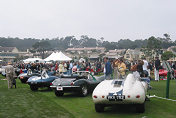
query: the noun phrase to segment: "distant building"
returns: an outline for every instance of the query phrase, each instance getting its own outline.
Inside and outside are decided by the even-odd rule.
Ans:
[[[14,61],[14,59],[18,58],[16,57],[30,56],[31,56],[31,53],[27,52],[21,52],[15,47],[0,47],[0,59],[4,61]]]
[[[15,47],[0,47],[0,53],[7,53],[5,52],[10,53],[18,53],[20,51]]]
[[[113,50],[109,50],[109,53],[115,53],[113,54],[123,55],[126,50],[127,49],[117,49]]]
[[[104,53],[106,49],[103,47],[85,47],[83,48],[70,48],[66,49],[66,52],[77,53],[79,54],[88,53],[88,54],[96,52],[100,53]]]
[[[128,49],[125,54],[124,57],[126,59],[130,61],[134,60],[138,60],[145,56],[144,53],[139,50],[135,49],[136,50]]]
[[[69,55],[70,55],[70,57],[74,58],[78,58],[85,57],[89,59],[90,60],[98,60],[99,56],[99,55],[104,54],[104,53],[106,49],[103,47],[85,47],[83,48],[69,48],[65,50],[66,54]]]
[[[168,48],[167,51],[175,52],[174,51],[173,49],[176,49],[176,46],[172,46]]]
[[[104,57],[107,57],[111,59],[115,59],[123,56],[126,49],[116,49],[114,50],[109,50],[107,53],[106,52]]]

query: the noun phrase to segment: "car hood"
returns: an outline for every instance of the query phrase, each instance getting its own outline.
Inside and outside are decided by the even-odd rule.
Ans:
[[[29,78],[28,81],[28,82],[32,81],[36,81],[41,79],[41,76],[33,76]]]
[[[24,76],[22,77],[27,76],[27,73],[22,73],[17,77],[21,77]]]

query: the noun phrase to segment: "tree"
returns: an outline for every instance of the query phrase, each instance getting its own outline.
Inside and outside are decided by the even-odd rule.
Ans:
[[[167,42],[168,40],[168,43],[171,39],[170,40],[170,35],[166,33],[164,34],[163,34]]]
[[[161,58],[163,59],[161,60],[166,60],[164,61],[168,60],[174,56],[174,55],[171,51],[167,51],[163,53]]]
[[[45,41],[37,42],[31,47],[33,47],[35,51],[42,53],[42,58],[44,58],[44,53],[46,50],[50,50],[50,43],[49,42],[44,40]]]

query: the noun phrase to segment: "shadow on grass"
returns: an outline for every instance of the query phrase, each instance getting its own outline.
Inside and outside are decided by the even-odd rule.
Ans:
[[[135,105],[113,105],[115,106],[111,106],[105,107],[105,109],[104,113],[107,114],[136,114],[136,109]]]
[[[90,93],[86,96],[84,97],[79,94],[80,93],[74,92],[70,92],[72,93],[64,93],[64,95],[58,98],[70,99],[75,98],[86,98],[91,96],[93,94],[91,93]]]
[[[45,88],[47,87],[43,88],[39,88],[38,92],[52,92],[52,89],[50,88]]]

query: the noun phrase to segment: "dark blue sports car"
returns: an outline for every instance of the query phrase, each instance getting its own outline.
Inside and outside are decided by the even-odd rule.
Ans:
[[[51,76],[54,74],[50,72],[50,73],[45,72],[47,71],[43,71],[41,75],[42,76],[33,76],[29,78],[27,82],[29,85],[31,90],[33,91],[37,91],[39,87],[40,88],[42,87],[46,87],[50,88],[50,83],[56,79],[58,79],[58,77],[56,76]]]

